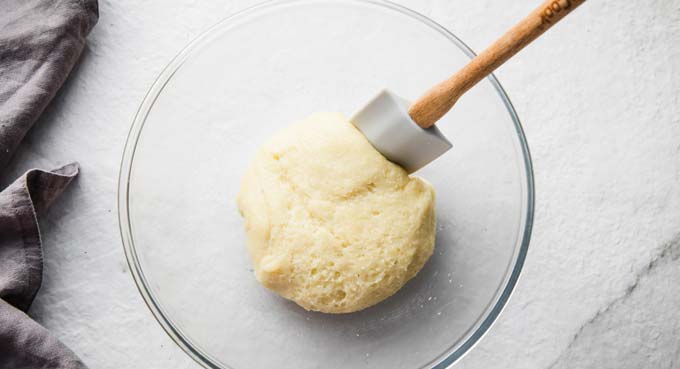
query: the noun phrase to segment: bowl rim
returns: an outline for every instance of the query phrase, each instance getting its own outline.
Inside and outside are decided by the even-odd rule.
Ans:
[[[119,229],[127,262],[134,282],[143,299],[153,316],[172,340],[197,363],[205,368],[216,369],[225,369],[208,354],[199,349],[166,317],[161,308],[150,292],[136,252],[132,236],[132,226],[129,215],[129,194],[130,178],[136,147],[146,119],[159,94],[188,57],[196,46],[210,38],[212,33],[220,28],[258,11],[279,6],[300,3],[330,3],[339,0],[267,0],[239,11],[225,18],[203,31],[185,46],[168,64],[157,77],[145,95],[135,115],[126,140],[120,164],[117,198]],[[426,364],[431,369],[444,369],[454,364],[473,348],[489,330],[505,307],[517,284],[527,255],[533,226],[535,199],[534,177],[531,157],[527,141],[519,118],[508,96],[494,74],[490,74],[486,79],[492,84],[505,106],[514,125],[523,159],[526,182],[526,211],[524,215],[524,228],[514,264],[501,293],[497,294],[496,301],[489,304],[493,306],[488,312],[486,317],[468,330],[462,344],[456,348],[452,346],[446,351]],[[388,0],[345,0],[346,2],[369,4],[395,11],[419,21],[424,25],[440,33],[453,43],[470,58],[477,56],[472,49],[450,31],[432,19],[411,9]]]

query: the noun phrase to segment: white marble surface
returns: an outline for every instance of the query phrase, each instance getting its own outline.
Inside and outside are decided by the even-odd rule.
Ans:
[[[458,364],[458,368],[680,368],[680,80],[680,2],[676,0],[635,0],[613,2],[591,1],[496,73],[512,100],[525,127],[534,160],[537,192],[536,220],[528,261],[513,298],[489,334]],[[130,275],[119,239],[115,200],[119,160],[132,117],[145,92],[165,64],[185,44],[208,25],[258,0],[176,0],[170,1],[100,0],[101,20],[89,39],[89,47],[76,71],[28,137],[1,180],[3,185],[29,167],[50,167],[76,159],[82,164],[82,175],[42,221],[46,263],[44,284],[30,313],[78,353],[93,368],[198,368],[164,333],[141,300]],[[403,4],[432,17],[456,34],[478,51],[537,4],[537,0],[499,1],[399,0]]]

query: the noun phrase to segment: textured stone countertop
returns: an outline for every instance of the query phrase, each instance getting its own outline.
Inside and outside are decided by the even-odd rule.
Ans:
[[[536,218],[528,260],[513,297],[489,334],[455,367],[464,368],[680,368],[680,136],[680,2],[676,0],[635,0],[627,1],[590,1],[497,72],[523,123],[534,160],[537,193]],[[141,99],[163,67],[186,43],[210,25],[258,0],[174,0],[170,1],[100,0],[101,19],[89,39],[89,46],[74,73],[23,144],[1,181],[4,185],[28,167],[51,167],[76,159],[83,165],[80,177],[41,222],[45,252],[45,276],[42,289],[30,313],[80,355],[94,369],[199,368],[165,334],[142,301],[130,275],[121,244],[116,211],[116,193],[119,162],[130,124]],[[428,15],[456,34],[478,51],[535,6],[538,0],[499,1],[399,0],[400,3]]]

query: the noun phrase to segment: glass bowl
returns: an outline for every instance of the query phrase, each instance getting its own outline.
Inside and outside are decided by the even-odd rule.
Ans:
[[[315,111],[340,111],[349,116],[384,87],[411,100],[464,65],[474,53],[447,30],[420,14],[386,1],[331,0],[270,1],[223,20],[188,45],[161,74],[138,109],[124,152],[119,183],[119,218],[124,247],[135,282],[156,319],[177,344],[205,368],[267,368],[445,368],[463,356],[491,326],[510,296],[525,259],[531,230],[534,194],[530,156],[520,124],[509,100],[496,79],[491,76],[467,93],[438,125],[455,146],[449,152],[417,173],[436,186],[438,226],[435,254],[420,273],[397,294],[373,307],[353,314],[329,315],[306,311],[260,286],[254,277],[245,244],[243,223],[235,203],[241,175],[258,146],[278,129]]]

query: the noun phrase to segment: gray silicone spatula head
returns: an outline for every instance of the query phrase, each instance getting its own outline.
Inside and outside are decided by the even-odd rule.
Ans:
[[[401,166],[409,173],[414,172],[437,158],[453,146],[434,125],[426,129],[422,128],[412,120],[408,113],[409,103],[403,99],[384,89],[364,107],[350,120],[365,136],[378,151],[389,160]]]

